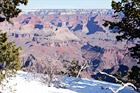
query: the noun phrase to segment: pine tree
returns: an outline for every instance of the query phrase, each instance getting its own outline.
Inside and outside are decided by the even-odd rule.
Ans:
[[[20,53],[21,47],[16,47],[14,40],[13,42],[7,42],[8,38],[7,33],[2,33],[2,31],[0,31],[0,83],[1,85],[2,81],[8,77],[10,77],[16,74],[17,70],[19,70],[21,67],[21,62],[19,58],[20,57]],[[0,0],[0,22],[2,22],[6,21],[13,24],[13,23],[10,19],[18,16],[21,11],[22,10],[16,7],[20,5],[21,4],[22,4],[26,5],[28,1],[29,0]]]
[[[117,2],[116,2],[113,0],[112,3],[112,8],[114,11],[114,16],[113,14],[112,18],[117,19],[119,19],[119,21],[113,21],[105,20],[105,23],[102,25],[106,26],[104,27],[109,26],[110,29],[113,29],[114,32],[120,34],[116,36],[116,39],[119,41],[127,40],[127,42],[138,39],[140,39],[140,0],[121,0]],[[138,87],[140,87],[139,82],[140,84],[140,67],[136,66],[133,66],[130,72],[129,71],[127,77],[128,77],[126,81],[130,81],[135,84],[138,84]],[[132,47],[131,45],[128,49],[128,50],[131,57],[137,60],[138,66],[140,63],[140,42],[136,42],[135,44],[136,45]],[[119,13],[120,14],[121,12],[122,16],[120,17]]]
[[[20,6],[20,4],[22,4],[27,5],[28,1],[29,0],[0,0],[0,14],[3,16],[0,16],[0,22],[2,22],[6,20],[7,21],[10,23],[14,23],[11,21],[10,22],[10,18],[12,18],[17,17],[22,10],[16,7]]]
[[[81,68],[81,64],[80,66],[74,59],[68,67],[67,66],[68,73],[67,73],[69,77],[77,77],[78,73]],[[79,77],[81,77],[80,75]],[[83,70],[82,69],[82,71],[83,71]]]
[[[103,79],[101,77],[97,77],[97,80],[101,81]]]
[[[112,8],[114,11],[114,15],[111,17],[115,19],[120,19],[120,21],[113,21],[105,20],[105,23],[102,25],[106,26],[104,27],[109,26],[109,28],[114,30],[114,32],[120,34],[116,36],[116,39],[119,41],[125,40],[130,41],[138,39],[140,39],[140,1],[138,0],[122,0],[118,2],[116,2],[113,0],[112,3]],[[133,58],[138,60],[138,63],[140,63],[140,43],[138,42],[137,42],[134,47],[129,46],[131,47],[128,48],[129,52],[129,53]],[[122,16],[120,17],[119,13],[120,14],[121,12]]]

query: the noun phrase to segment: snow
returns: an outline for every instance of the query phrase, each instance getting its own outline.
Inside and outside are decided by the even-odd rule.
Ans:
[[[79,79],[79,81],[78,82],[74,82],[70,83],[70,84],[66,89],[62,88],[49,87],[48,88],[46,84],[41,83],[41,79],[40,78],[34,79],[33,77],[33,73],[29,73],[21,71],[18,71],[18,72],[17,76],[13,78],[10,82],[5,85],[10,86],[12,86],[13,89],[16,89],[15,93],[112,93],[112,91],[108,89],[101,89],[101,87],[113,87],[111,88],[116,89],[120,87],[122,85],[109,83],[107,82],[99,81],[92,79]],[[138,93],[136,92],[132,89],[133,88],[128,87],[126,87],[126,88],[120,91],[119,93]],[[71,81],[76,79],[74,78],[68,77],[64,77],[65,79],[65,83]],[[2,91],[4,92],[2,93],[12,93],[7,89]]]

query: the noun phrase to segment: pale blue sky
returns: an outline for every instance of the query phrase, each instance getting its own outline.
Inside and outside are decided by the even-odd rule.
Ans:
[[[29,2],[27,6],[22,6],[19,8],[26,9],[111,9],[111,1],[113,0],[28,0]]]

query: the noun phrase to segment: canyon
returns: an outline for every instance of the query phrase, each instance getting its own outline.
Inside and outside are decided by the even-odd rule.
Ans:
[[[112,19],[113,10],[107,9],[43,9],[39,10],[25,10],[16,18],[11,19],[15,24],[10,24],[6,22],[0,23],[1,28],[3,32],[8,32],[9,41],[15,41],[15,44],[22,47],[21,56],[22,65],[26,68],[25,70],[36,72],[41,72],[45,65],[49,65],[50,63],[54,65],[59,69],[63,70],[63,64],[68,64],[73,60],[77,61],[81,66],[86,60],[88,63],[88,67],[82,74],[82,78],[95,78],[92,76],[98,73],[97,69],[103,70],[112,69],[113,67],[112,73],[116,73],[119,69],[122,64],[130,69],[133,66],[131,65],[137,63],[130,57],[124,55],[127,53],[127,49],[125,48],[126,42],[120,42],[116,41],[116,34],[111,30],[109,28],[102,25],[105,22],[102,20],[108,20],[117,21],[120,19]],[[133,42],[129,42],[129,45],[133,45]],[[120,18],[122,15],[120,13]]]

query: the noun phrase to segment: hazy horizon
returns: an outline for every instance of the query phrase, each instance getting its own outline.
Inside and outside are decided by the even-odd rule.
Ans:
[[[30,8],[32,9],[23,8],[19,7],[23,10],[45,10],[49,9],[52,10],[50,9],[54,10],[52,9],[56,10],[60,10],[63,9],[61,10],[65,9],[74,10],[75,9],[76,10],[80,10],[85,9],[83,10],[88,10],[101,9],[101,10],[104,9],[111,10],[113,8]]]
[[[104,1],[100,0],[72,0],[68,1],[64,0],[38,0],[40,1],[36,0],[28,0],[28,5],[26,6],[21,5],[19,8],[26,10],[35,9],[111,9],[111,1],[113,0],[102,0]],[[115,0],[118,1],[120,0]]]

